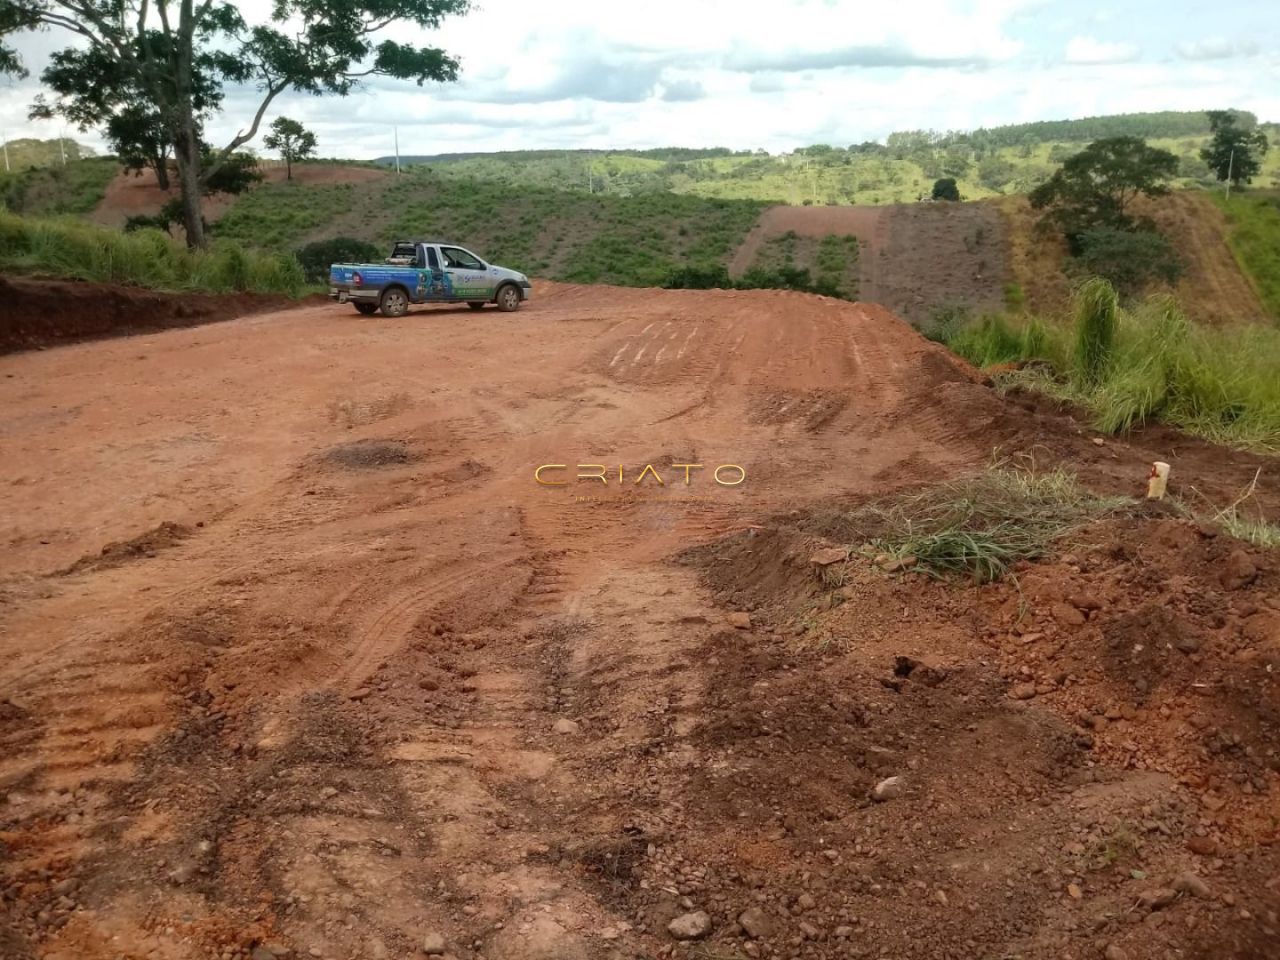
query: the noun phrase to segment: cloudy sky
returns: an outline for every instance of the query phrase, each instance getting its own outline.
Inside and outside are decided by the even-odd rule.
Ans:
[[[403,153],[546,148],[713,146],[781,151],[816,142],[845,145],[909,128],[951,129],[1132,111],[1239,107],[1280,122],[1280,23],[1273,0],[1225,0],[1212,4],[1167,0],[700,0],[478,0],[476,10],[421,41],[443,47],[463,59],[463,78],[455,85],[425,87],[379,79],[346,99],[290,94],[276,100],[273,112],[294,116],[318,131],[322,155],[367,158],[391,153],[395,126]],[[46,56],[67,41],[55,32],[18,39],[33,74],[27,81],[0,80],[0,131],[10,136],[57,137],[59,124],[25,119]],[[214,140],[229,138],[253,112],[252,90],[231,91],[224,114],[209,128]],[[250,21],[267,16],[270,0],[241,0],[240,7]],[[95,136],[68,132],[95,145]]]

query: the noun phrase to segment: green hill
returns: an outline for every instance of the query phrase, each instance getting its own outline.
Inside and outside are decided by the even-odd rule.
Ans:
[[[869,205],[914,201],[929,194],[936,178],[955,177],[966,200],[1025,193],[1054,173],[1061,162],[1097,137],[1136,134],[1180,157],[1178,187],[1211,185],[1211,173],[1198,155],[1210,132],[1204,112],[1161,112],[1039,122],[961,132],[901,131],[890,134],[883,143],[870,141],[846,146],[814,145],[781,155],[723,149],[687,150],[676,148],[630,151],[525,151],[485,154],[445,154],[427,157],[401,156],[402,165],[426,165],[438,176],[492,181],[514,187],[537,187],[620,196],[666,193],[800,205],[856,204]],[[1269,186],[1280,177],[1280,149],[1269,152],[1258,185]],[[1273,142],[1280,138],[1280,127],[1266,126]]]
[[[216,224],[215,235],[255,247],[274,249],[294,247],[311,240],[344,235],[385,244],[398,238],[433,235],[452,238],[471,246],[487,258],[530,273],[577,282],[606,282],[649,285],[660,283],[674,267],[725,265],[757,218],[763,205],[752,201],[730,201],[664,194],[634,196],[592,195],[528,186],[518,189],[500,182],[440,176],[422,168],[398,177],[362,184],[305,185],[287,182],[262,186],[241,197]]]

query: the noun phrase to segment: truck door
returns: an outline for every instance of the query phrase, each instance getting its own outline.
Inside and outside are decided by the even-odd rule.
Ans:
[[[452,299],[451,279],[443,269],[436,246],[424,245],[421,253],[422,267],[420,275],[421,299],[428,301],[436,301]]]
[[[457,247],[441,246],[440,252],[444,262],[444,270],[450,281],[453,298],[459,300],[487,300],[492,298],[494,293],[494,285],[488,266],[477,257],[464,249]]]

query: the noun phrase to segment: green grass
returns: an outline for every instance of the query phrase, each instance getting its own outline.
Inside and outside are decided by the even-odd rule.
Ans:
[[[1223,209],[1230,224],[1229,243],[1236,260],[1242,270],[1252,281],[1267,312],[1280,321],[1280,193],[1273,192],[1262,194],[1246,192],[1227,200],[1223,194],[1215,192],[1215,199]],[[1278,154],[1280,150],[1271,150],[1270,154]]]
[[[898,558],[915,557],[915,567],[936,576],[968,576],[981,583],[1001,579],[1018,562],[1042,558],[1052,543],[1088,522],[1123,508],[1129,501],[1122,498],[1101,498],[1083,489],[1074,476],[1062,470],[1040,471],[1006,462],[996,462],[977,475],[927,489],[915,495],[865,505],[844,517],[842,533],[846,539],[866,539],[872,552]]]
[[[177,291],[277,293],[297,297],[306,291],[301,266],[290,256],[249,252],[234,243],[220,242],[207,251],[192,252],[159,231],[147,230],[125,233],[68,219],[58,220],[29,219],[0,211],[0,270]]]
[[[763,209],[759,203],[705,200],[694,197],[651,194],[635,196],[592,195],[544,188],[513,188],[502,183],[437,176],[422,168],[375,184],[310,186],[301,184],[278,184],[258,187],[239,199],[215,227],[215,236],[266,249],[289,249],[321,237],[341,234],[382,244],[408,237],[437,237],[465,244],[487,259],[538,276],[574,282],[657,286],[677,267],[725,265]]]
[[[58,165],[31,168],[6,174],[0,170],[0,203],[11,212],[32,216],[83,215],[92,212],[104,196],[107,185],[120,169],[118,161],[110,157],[71,160],[66,166]]]
[[[1091,322],[1108,297],[1094,285],[1076,294],[1076,322],[1045,322],[1036,318],[995,315],[939,323],[930,334],[979,367],[1039,361],[1022,369],[999,374],[1001,384],[1026,386],[1074,403],[1090,412],[1097,430],[1119,434],[1149,420],[1159,420],[1217,442],[1271,452],[1280,451],[1280,331],[1271,327],[1220,328],[1196,327],[1188,324],[1177,302],[1167,295],[1150,298],[1129,309],[1115,308],[1113,337],[1093,368],[1081,361],[1081,317]]]

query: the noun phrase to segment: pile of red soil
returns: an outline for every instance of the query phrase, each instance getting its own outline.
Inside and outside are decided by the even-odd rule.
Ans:
[[[194,326],[285,307],[296,302],[282,295],[246,294],[176,294],[76,281],[0,276],[0,354],[80,341]]]

